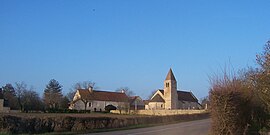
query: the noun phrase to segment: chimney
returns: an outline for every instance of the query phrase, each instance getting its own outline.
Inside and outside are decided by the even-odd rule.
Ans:
[[[93,87],[91,86],[89,86],[88,89],[90,92],[91,94],[93,91]]]

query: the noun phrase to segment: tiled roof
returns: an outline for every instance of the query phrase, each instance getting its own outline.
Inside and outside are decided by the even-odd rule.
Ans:
[[[151,100],[151,102],[165,102],[165,100],[158,94],[156,94]]]
[[[97,90],[93,90],[93,92],[91,92],[87,89],[79,89],[79,94],[80,94],[82,99],[92,100],[103,101],[107,101],[124,102],[128,102],[128,97],[125,93],[115,92],[101,91]]]
[[[167,75],[165,80],[176,80],[171,68],[170,69]]]
[[[178,96],[178,100],[181,101],[197,102],[198,102],[198,99],[191,93],[193,92],[181,91],[177,91]],[[164,94],[164,90],[158,90],[163,94]]]

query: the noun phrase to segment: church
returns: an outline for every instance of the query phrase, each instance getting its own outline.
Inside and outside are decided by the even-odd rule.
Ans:
[[[149,101],[146,101],[145,109],[150,110],[167,110],[186,109],[197,109],[201,108],[201,106],[198,101],[198,100],[193,94],[191,91],[183,91],[177,90],[177,82],[172,70],[171,68],[168,73],[164,82],[164,89],[159,89],[154,93]]]

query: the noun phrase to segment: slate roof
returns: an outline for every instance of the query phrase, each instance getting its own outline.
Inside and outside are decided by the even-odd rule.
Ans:
[[[192,92],[184,91],[177,91],[178,96],[178,100],[181,101],[197,102],[198,102],[198,99],[194,96]],[[159,89],[159,91],[163,94],[164,94],[164,90]]]
[[[167,75],[165,80],[176,80],[171,68],[170,69]]]
[[[128,97],[125,93],[117,92],[112,92],[96,90],[93,90],[93,92],[91,92],[87,89],[79,89],[78,91],[81,96],[82,99],[91,100],[103,101],[107,101],[124,102],[128,102]]]
[[[198,99],[194,96],[192,92],[182,91],[177,91],[178,96],[178,100],[182,101],[197,102],[198,102]]]

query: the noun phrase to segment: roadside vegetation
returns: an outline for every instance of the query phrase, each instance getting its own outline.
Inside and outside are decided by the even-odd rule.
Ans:
[[[4,99],[4,106],[6,107],[10,107],[11,110],[18,110],[21,112],[27,113],[32,112],[38,112],[59,113],[85,113],[90,112],[85,110],[80,111],[76,110],[69,110],[68,107],[74,96],[77,89],[84,89],[90,87],[88,86],[94,87],[96,83],[89,81],[79,82],[74,85],[73,86],[68,93],[64,95],[62,91],[62,86],[57,80],[53,79],[51,79],[45,87],[43,92],[42,97],[39,95],[33,87],[28,87],[27,83],[21,82],[16,82],[13,86],[10,82],[4,86],[0,87],[0,99]]]
[[[209,113],[193,114],[178,115],[160,116],[138,115],[122,115],[112,114],[92,113],[91,115],[87,114],[64,114],[54,113],[56,114],[48,113],[33,113],[30,115],[26,113],[14,113],[12,114],[0,114],[0,134],[38,134],[42,133],[49,134],[47,133],[58,134],[75,134],[95,132],[100,132],[117,130],[138,128],[151,126],[155,126],[165,124],[169,124],[187,121],[198,120],[202,119],[209,118]]]
[[[257,59],[258,67],[256,68],[249,67],[245,70],[239,71],[238,73],[225,69],[222,74],[217,75],[213,75],[210,79],[211,87],[209,92],[209,96],[211,108],[212,125],[211,130],[211,134],[215,135],[220,134],[232,135],[249,134],[263,134],[269,132],[270,100],[270,41],[268,41],[264,47],[264,51],[260,54],[257,55]]]

